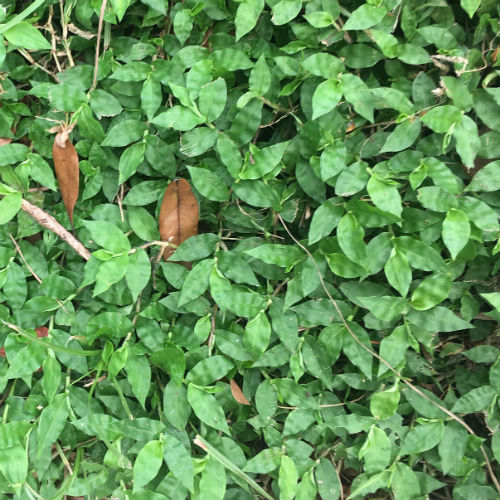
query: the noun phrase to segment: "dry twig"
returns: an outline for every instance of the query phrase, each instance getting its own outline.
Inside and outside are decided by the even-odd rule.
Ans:
[[[53,232],[72,247],[76,252],[86,260],[90,259],[91,254],[89,250],[85,248],[83,244],[61,225],[56,219],[40,208],[24,199],[22,201],[21,208],[39,224]]]

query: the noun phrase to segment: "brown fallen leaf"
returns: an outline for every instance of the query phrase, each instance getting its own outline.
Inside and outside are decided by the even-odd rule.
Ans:
[[[190,237],[198,234],[199,210],[198,203],[194,195],[188,182],[184,179],[177,178],[173,180],[168,186],[165,193],[161,207],[159,217],[159,230],[162,241],[168,242],[178,246]],[[166,247],[163,252],[163,257],[166,261],[175,251],[175,248]]]
[[[4,138],[0,137],[0,146],[6,145],[11,143],[12,141],[12,139],[8,138]]]
[[[247,399],[238,385],[234,380],[230,380],[230,386],[232,394],[235,400],[239,403],[245,405],[250,405],[250,403]]]
[[[54,141],[53,150],[53,157],[56,174],[66,210],[73,228],[73,210],[77,200],[79,191],[79,162],[77,153],[69,138],[69,134],[73,127],[63,125],[57,128],[57,133]]]

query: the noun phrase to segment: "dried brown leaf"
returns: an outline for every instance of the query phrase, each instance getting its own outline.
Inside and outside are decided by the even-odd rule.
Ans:
[[[238,385],[234,380],[230,380],[230,386],[232,394],[235,400],[239,403],[245,405],[250,405],[250,403],[247,399]]]
[[[178,246],[190,237],[198,234],[199,209],[197,201],[188,182],[184,179],[174,179],[167,188],[163,200],[159,217],[159,229],[162,241],[168,242]],[[163,253],[163,257],[166,261],[175,251],[175,248],[166,247]]]
[[[72,226],[73,226],[73,210],[77,200],[79,191],[79,162],[77,153],[74,147],[68,137],[68,130],[63,126],[58,131],[55,138],[53,148],[53,157],[56,174],[61,192],[64,204]]]

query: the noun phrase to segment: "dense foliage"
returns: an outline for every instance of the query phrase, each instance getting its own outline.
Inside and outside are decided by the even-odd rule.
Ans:
[[[0,497],[16,499],[111,498],[136,500],[363,499],[499,499],[500,455],[498,277],[500,178],[499,6],[497,0],[341,0],[188,0],[110,0],[103,10],[99,0],[4,1],[0,7],[0,239],[0,406]],[[80,187],[73,215],[75,236],[92,254],[88,262],[52,230],[41,226],[27,213],[25,200],[55,217],[66,229],[72,229],[53,169],[53,133],[63,124],[79,157]],[[190,182],[200,208],[199,234],[187,239],[168,260],[159,262],[158,216],[166,186],[177,176]]]

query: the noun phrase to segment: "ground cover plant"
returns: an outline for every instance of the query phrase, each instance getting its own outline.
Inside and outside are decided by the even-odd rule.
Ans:
[[[500,454],[499,269],[500,114],[498,2],[491,0],[309,0],[214,0],[171,2],[160,0],[34,0],[0,4],[0,410],[0,499],[248,500],[426,499],[499,499]]]

